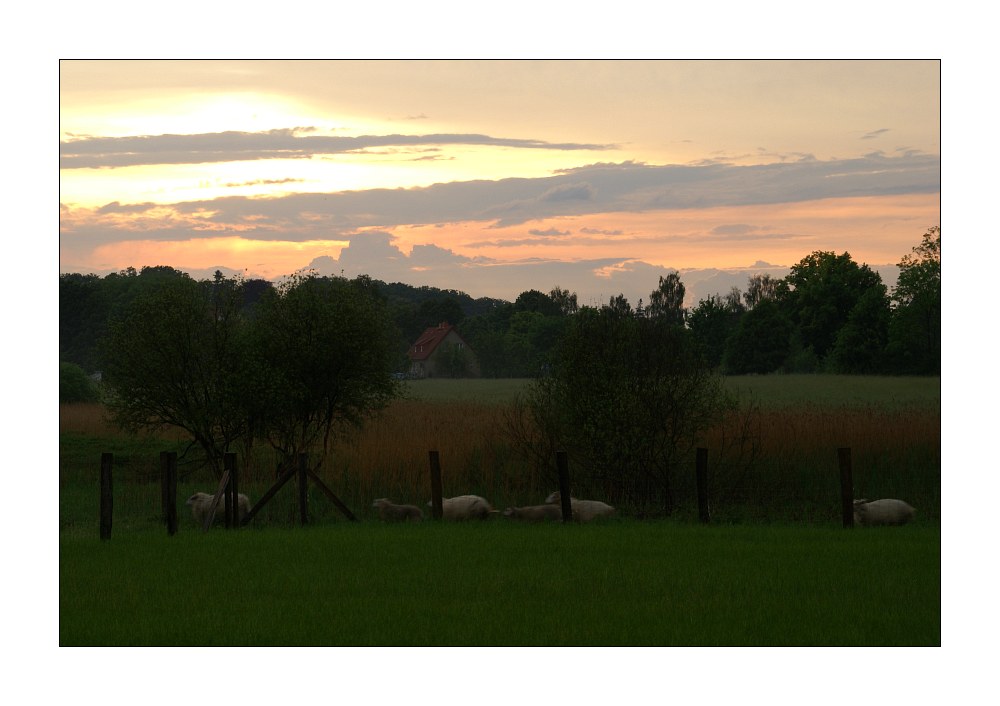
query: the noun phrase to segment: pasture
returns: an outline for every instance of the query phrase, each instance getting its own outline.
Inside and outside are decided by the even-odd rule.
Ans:
[[[70,405],[60,409],[60,644],[67,645],[832,645],[940,645],[940,380],[934,379],[768,376],[730,379],[735,391],[755,400],[753,462],[724,447],[734,430],[721,428],[708,433],[713,524],[698,526],[693,473],[677,486],[681,502],[672,517],[644,520],[622,507],[619,518],[601,524],[525,526],[500,518],[481,523],[386,526],[376,521],[371,499],[384,496],[423,507],[430,496],[427,451],[440,450],[445,495],[480,493],[498,507],[539,503],[556,486],[547,469],[529,466],[504,433],[506,416],[525,380],[410,381],[408,395],[340,443],[319,474],[362,521],[350,524],[315,489],[310,491],[310,526],[298,528],[295,492],[289,484],[246,529],[200,533],[182,500],[195,491],[213,491],[215,481],[174,433],[128,438],[107,425],[97,405]],[[915,523],[899,528],[843,530],[839,521],[836,448],[852,447],[856,497],[902,497],[919,509]],[[179,534],[168,538],[160,517],[158,453],[174,449],[180,454]],[[98,541],[98,470],[102,451],[115,452],[115,519],[111,541]],[[242,472],[240,490],[256,500],[273,481],[274,459],[259,451]]]
[[[493,520],[468,524],[425,523],[413,526],[344,523],[326,527],[180,533],[170,538],[163,532],[124,533],[104,544],[93,538],[65,537],[60,540],[60,645],[310,645],[453,646],[940,645],[940,534],[934,528],[909,526],[882,531],[794,526],[706,527],[681,523],[620,521],[600,526],[528,526]]]

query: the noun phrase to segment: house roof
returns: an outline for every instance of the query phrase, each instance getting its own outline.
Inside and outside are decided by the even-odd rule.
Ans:
[[[455,327],[446,322],[442,322],[436,326],[426,329],[408,350],[408,356],[411,361],[426,360]],[[461,338],[457,331],[454,333]]]

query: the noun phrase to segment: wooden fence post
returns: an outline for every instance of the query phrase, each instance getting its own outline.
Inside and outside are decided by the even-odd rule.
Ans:
[[[163,515],[169,536],[176,534],[178,527],[178,520],[176,503],[177,481],[177,452],[165,452],[160,453],[161,476],[163,488]]]
[[[227,491],[229,482],[229,475],[228,471],[224,470],[217,489],[210,502],[210,508],[203,522],[202,528],[204,532],[209,531],[214,521],[215,515],[220,502]]]
[[[277,480],[251,508],[249,513],[244,519],[242,524],[247,524],[257,515],[285,484],[289,482],[298,472],[294,465],[289,464],[287,468],[283,473],[279,473]]]
[[[696,474],[699,516],[700,522],[705,523],[710,523],[710,515],[708,493],[708,448],[697,448],[696,453]]]
[[[436,450],[430,450],[429,457],[431,484],[432,518],[436,520],[442,519],[443,515],[443,493],[439,452]]]
[[[851,448],[838,448],[838,457],[840,472],[841,500],[842,510],[842,520],[844,528],[853,528],[854,524],[852,467]]]
[[[313,482],[350,521],[358,521],[357,517],[350,510],[333,492],[311,468],[307,473]]]
[[[236,459],[236,454],[231,452],[224,453],[224,468],[229,474],[229,485],[227,491],[227,515],[226,524],[227,528],[239,528],[241,521],[238,498],[238,477]]]
[[[112,486],[113,454],[105,452],[101,457],[100,492],[100,540],[107,540],[111,539],[113,505],[113,490]]]
[[[299,457],[298,482],[298,487],[300,518],[301,525],[304,526],[308,523],[308,489],[307,485],[308,479],[308,454],[300,452]]]
[[[562,518],[564,523],[572,521],[572,512],[569,475],[568,466],[568,456],[566,451],[557,451],[556,457],[559,482],[559,489],[561,501]]]

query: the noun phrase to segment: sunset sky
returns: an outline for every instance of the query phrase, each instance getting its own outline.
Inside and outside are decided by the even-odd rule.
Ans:
[[[60,272],[106,272],[166,264],[204,277],[217,268],[272,280],[304,268],[447,288],[512,300],[524,289],[569,288],[585,303],[601,303],[621,292],[634,304],[656,287],[659,276],[679,270],[690,298],[743,285],[755,271],[779,274],[815,250],[845,251],[893,279],[893,266],[940,220],[940,64],[936,61],[71,61],[60,61]]]
[[[965,512],[967,494],[991,498],[996,484],[976,441],[995,433],[996,378],[978,364],[994,347],[980,307],[992,300],[993,231],[994,27],[964,2],[928,9],[913,4],[853,2],[807,8],[800,3],[484,3],[372,3],[271,5],[179,2],[147,7],[102,0],[86,4],[35,3],[14,7],[5,65],[8,209],[18,221],[7,230],[9,291],[34,295],[38,262],[55,265],[53,183],[53,132],[59,127],[58,270],[104,274],[130,266],[169,265],[206,277],[215,269],[273,278],[312,266],[325,273],[359,274],[511,299],[525,289],[570,288],[587,304],[624,292],[633,304],[656,286],[658,277],[678,268],[692,298],[742,285],[756,271],[780,274],[814,250],[845,251],[890,277],[893,267],[941,217],[941,118],[946,125],[946,211],[942,477],[944,650],[827,651],[755,650],[573,650],[565,662],[516,651],[406,651],[384,668],[384,651],[240,652],[231,665],[260,701],[316,695],[316,680],[290,680],[283,659],[311,657],[322,674],[333,670],[337,693],[378,700],[387,674],[419,702],[474,688],[478,700],[495,704],[538,688],[589,703],[762,695],[775,704],[841,700],[849,693],[877,699],[974,702],[989,685],[994,586],[982,544],[996,531],[989,512]],[[214,679],[185,652],[171,652],[170,674],[182,675],[162,689],[165,655],[118,651],[120,669],[109,683],[104,652],[58,650],[58,527],[39,520],[33,504],[14,502],[6,507],[10,526],[32,530],[7,546],[18,581],[8,582],[11,642],[16,644],[11,693],[108,694],[172,704],[192,691],[231,694],[229,680]],[[9,347],[17,403],[7,415],[32,443],[14,445],[14,491],[59,497],[55,362],[58,344]],[[879,60],[813,61],[77,61],[66,57],[260,56],[871,57]],[[36,335],[38,311],[10,297],[8,327]],[[825,687],[830,674],[850,675],[840,690]],[[57,319],[58,299],[49,292],[48,318]],[[943,62],[881,59],[930,56]],[[517,676],[513,693],[500,677]]]

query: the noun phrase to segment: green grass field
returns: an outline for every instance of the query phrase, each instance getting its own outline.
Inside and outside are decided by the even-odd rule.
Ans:
[[[713,449],[710,480],[714,523],[701,527],[689,488],[678,486],[684,502],[672,519],[638,520],[628,516],[599,525],[525,526],[500,519],[484,523],[384,526],[369,507],[374,496],[421,504],[428,498],[427,448],[441,449],[446,495],[477,491],[498,506],[541,502],[550,481],[527,474],[503,437],[500,410],[523,389],[526,380],[410,381],[409,398],[339,447],[323,477],[363,520],[349,524],[315,488],[310,493],[311,525],[298,527],[294,485],[286,486],[247,529],[200,533],[182,500],[196,490],[214,490],[214,478],[183,460],[179,498],[180,532],[169,538],[160,516],[159,451],[185,449],[178,439],[127,437],[106,426],[94,406],[61,408],[59,474],[59,640],[62,645],[933,645],[941,643],[940,379],[766,376],[729,379],[734,391],[753,395],[764,411],[759,421],[760,457],[751,472],[724,465]],[[919,508],[914,524],[898,528],[844,530],[839,522],[836,447],[853,446],[856,491],[871,497],[904,497]],[[115,517],[111,541],[98,540],[98,476],[100,453],[115,453]],[[269,460],[256,475],[241,480],[241,490],[257,500],[274,479]]]
[[[369,523],[318,528],[188,532],[169,537],[163,532],[126,533],[109,542],[71,537],[60,541],[60,645],[433,645],[449,646],[940,645],[940,533],[930,528],[904,527],[881,531],[789,526],[705,527],[665,522],[614,522],[601,526],[527,526],[497,520],[472,524],[389,526]]]

